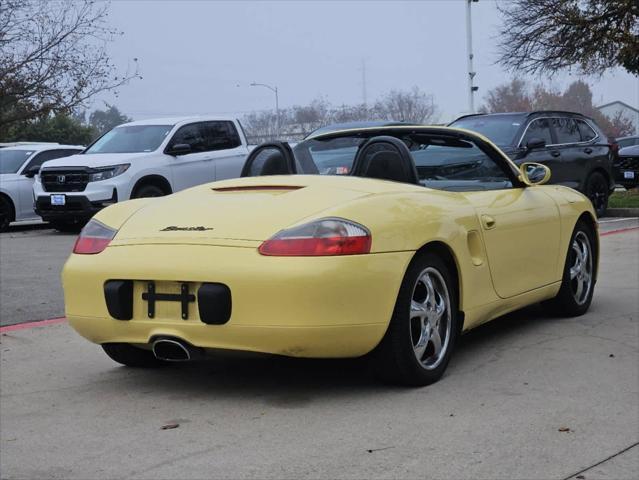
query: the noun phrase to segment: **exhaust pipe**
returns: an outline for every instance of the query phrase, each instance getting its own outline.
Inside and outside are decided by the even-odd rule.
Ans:
[[[153,341],[152,350],[154,355],[159,360],[174,362],[182,362],[191,360],[193,356],[191,347],[179,340],[164,338]]]

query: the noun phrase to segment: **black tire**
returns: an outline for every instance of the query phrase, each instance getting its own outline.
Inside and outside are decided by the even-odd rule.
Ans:
[[[447,366],[453,351],[460,331],[457,294],[448,266],[434,253],[426,253],[415,256],[404,277],[389,326],[383,339],[372,353],[373,366],[377,374],[384,380],[410,386],[424,386],[438,381],[442,376]],[[435,352],[432,338],[427,341],[425,350],[419,360],[414,339],[418,333],[415,329],[415,320],[422,329],[423,319],[412,318],[416,311],[410,305],[419,295],[420,283],[425,272],[437,271],[440,277],[437,281],[443,280],[448,298],[448,316],[444,341],[438,341],[442,348],[438,360],[428,367],[422,363],[428,359],[429,349]],[[426,288],[424,284],[420,288]]]
[[[551,314],[568,317],[573,317],[582,315],[587,312],[592,301],[596,280],[595,276],[597,261],[597,252],[595,239],[595,235],[591,227],[583,221],[579,221],[575,227],[569,244],[564,267],[561,286],[559,291],[555,298],[544,302],[544,306]],[[590,280],[588,290],[586,294],[577,296],[577,286],[580,281],[577,277],[573,278],[572,271],[577,261],[577,254],[574,246],[576,241],[579,242],[585,237],[589,244]]]
[[[56,230],[63,233],[79,233],[83,226],[84,226],[84,222],[77,222],[79,223],[68,221],[59,220],[55,220],[49,222],[52,227]]]
[[[157,359],[156,359],[152,352],[152,351],[139,348],[129,344],[123,343],[108,343],[101,345],[106,354],[113,360],[123,365],[138,368],[149,368],[158,367],[167,363]]]
[[[598,172],[593,172],[588,177],[585,184],[584,194],[589,198],[594,208],[598,218],[604,216],[606,212],[608,204],[608,200],[610,193],[609,184],[605,176]]]
[[[141,198],[158,197],[166,195],[166,193],[159,187],[155,185],[150,184],[146,184],[136,188],[134,192],[131,197],[133,199],[137,198]]]
[[[11,223],[14,219],[14,211],[13,206],[9,200],[4,196],[0,194],[0,231],[6,231]]]

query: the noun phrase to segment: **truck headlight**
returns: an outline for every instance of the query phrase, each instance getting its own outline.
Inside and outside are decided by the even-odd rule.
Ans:
[[[111,166],[98,168],[93,170],[93,172],[89,174],[89,182],[101,181],[109,179],[119,175],[125,172],[130,166],[130,164],[123,164]]]

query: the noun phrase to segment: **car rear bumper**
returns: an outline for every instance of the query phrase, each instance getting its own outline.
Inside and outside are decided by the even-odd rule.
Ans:
[[[189,245],[138,245],[110,247],[98,255],[71,255],[63,271],[66,314],[72,326],[83,336],[96,343],[122,343],[147,344],[156,336],[178,337],[197,347],[251,351],[302,357],[353,357],[362,355],[374,348],[383,336],[391,316],[402,279],[413,252],[403,252],[335,257],[263,257],[253,248]],[[182,319],[180,301],[158,302],[152,319],[149,315],[148,301],[141,299],[150,278],[157,283],[159,293],[170,293],[170,284],[189,283],[190,292],[196,292],[202,283],[212,282],[224,284],[231,290],[232,304],[230,317],[225,324],[207,324],[200,320],[197,296],[188,306],[188,319]],[[125,279],[134,281],[132,319],[118,321],[109,314],[104,291],[105,282],[114,279]]]
[[[620,157],[618,161],[615,163],[614,172],[615,182],[627,188],[633,188],[639,186],[639,157]]]

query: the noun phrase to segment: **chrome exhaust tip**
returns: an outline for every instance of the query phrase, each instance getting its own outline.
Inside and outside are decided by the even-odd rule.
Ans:
[[[159,339],[153,342],[152,347],[153,353],[158,360],[173,362],[184,362],[192,359],[190,348],[185,344],[177,340],[164,338],[163,339]]]

